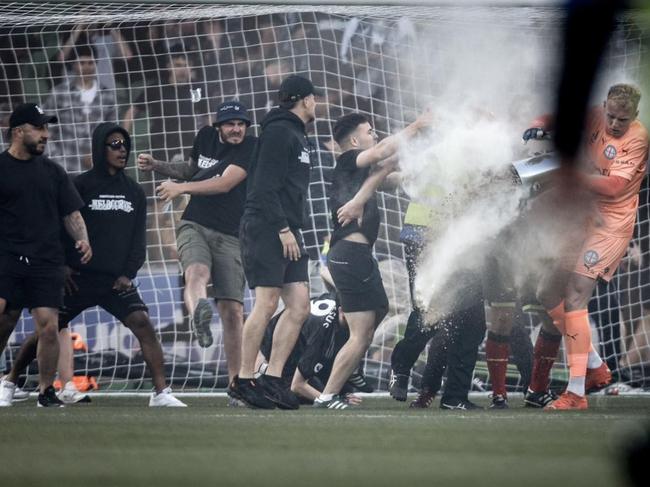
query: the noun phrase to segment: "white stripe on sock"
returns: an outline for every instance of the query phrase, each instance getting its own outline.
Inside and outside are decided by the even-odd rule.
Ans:
[[[580,396],[585,396],[585,377],[583,376],[581,377],[571,377],[566,390]]]
[[[593,369],[597,368],[601,366],[603,362],[601,358],[598,353],[594,350],[590,350],[588,357],[587,368],[592,369]]]

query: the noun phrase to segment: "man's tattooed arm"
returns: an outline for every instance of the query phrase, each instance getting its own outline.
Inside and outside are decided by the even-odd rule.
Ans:
[[[79,211],[75,211],[63,217],[64,226],[67,232],[75,242],[75,246],[80,253],[82,254],[80,259],[82,264],[88,263],[92,256],[92,250],[89,241],[87,229],[84,220]]]

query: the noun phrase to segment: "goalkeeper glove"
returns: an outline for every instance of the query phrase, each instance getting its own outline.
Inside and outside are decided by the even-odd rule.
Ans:
[[[549,133],[543,129],[538,127],[534,127],[526,130],[523,134],[522,139],[526,142],[532,139],[537,140],[549,139]]]

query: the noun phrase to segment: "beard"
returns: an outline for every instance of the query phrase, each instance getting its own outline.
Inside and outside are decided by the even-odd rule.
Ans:
[[[242,136],[230,136],[224,138],[224,141],[232,145],[236,145],[242,142],[244,137]]]
[[[24,142],[24,146],[28,153],[33,156],[39,156],[43,154],[44,150],[43,148],[42,150],[38,148],[39,142],[32,142],[28,143]]]

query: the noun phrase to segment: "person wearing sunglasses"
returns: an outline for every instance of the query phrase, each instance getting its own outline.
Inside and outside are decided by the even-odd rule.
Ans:
[[[93,246],[93,259],[83,266],[71,240],[64,237],[65,259],[65,295],[59,313],[60,334],[65,333],[71,321],[89,307],[100,306],[127,326],[139,341],[145,362],[149,369],[155,391],[150,398],[149,407],[185,407],[184,403],[175,398],[166,384],[162,348],[157,338],[145,304],[132,280],[145,262],[146,254],[146,196],[140,185],[124,173],[131,147],[131,137],[125,129],[111,122],[103,122],[93,131],[92,144],[93,167],[75,178],[73,182],[83,201],[82,215],[87,224],[88,234]],[[31,337],[24,343],[8,379],[14,382],[35,356],[37,347],[37,337]],[[72,379],[72,351],[71,340],[66,341],[71,345],[62,347],[62,354],[70,355],[59,361],[59,373],[62,383],[68,385]]]

